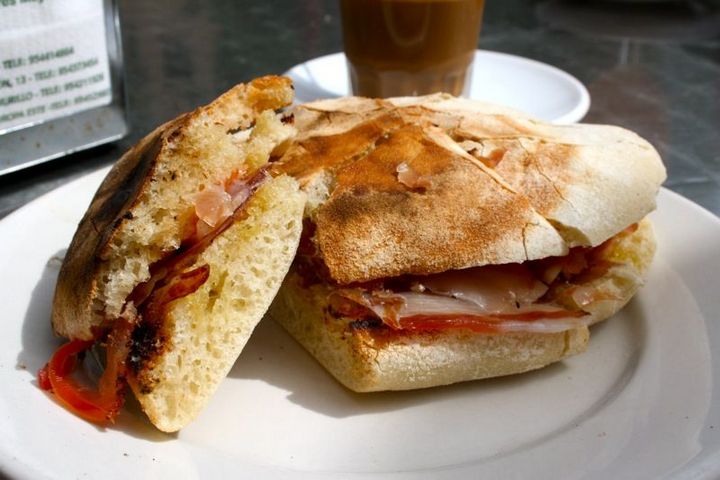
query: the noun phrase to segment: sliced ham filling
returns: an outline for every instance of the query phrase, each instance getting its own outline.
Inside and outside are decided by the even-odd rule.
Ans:
[[[460,328],[485,333],[524,332],[553,333],[575,328],[587,323],[586,314],[580,311],[570,311],[550,303],[537,303],[549,288],[534,277],[528,267],[520,264],[480,267],[454,271],[423,277],[413,277],[408,290],[393,291],[388,289],[364,290],[360,288],[343,288],[335,290],[332,295],[350,302],[334,301],[335,309],[345,315],[374,315],[391,329],[415,331]],[[365,309],[352,308],[353,304]]]
[[[572,248],[568,255],[518,264],[496,265],[450,271],[428,276],[412,276],[381,280],[353,287],[335,287],[329,298],[331,309],[344,317],[357,320],[373,317],[380,319],[385,326],[393,330],[420,331],[454,329],[465,329],[485,333],[523,332],[552,333],[570,330],[590,323],[590,315],[581,309],[596,301],[615,300],[593,286],[591,281],[605,275],[615,264],[601,258],[603,253],[621,239],[638,229],[636,223],[595,248]],[[546,295],[553,282],[564,282],[572,285],[570,293],[579,309],[570,310],[549,300]],[[311,256],[308,265],[318,265]]]
[[[173,277],[178,275],[194,264],[201,253],[211,244],[213,240],[246,214],[245,207],[251,197],[265,182],[270,177],[264,167],[248,179],[237,179],[223,189],[223,193],[230,198],[229,203],[233,209],[226,209],[227,205],[211,207],[209,200],[212,195],[216,195],[216,199],[220,205],[224,203],[224,196],[216,193],[215,188],[211,187],[204,190],[196,197],[195,209],[197,218],[195,230],[182,243],[179,249],[150,266],[151,278],[147,281],[137,285],[127,300],[132,302],[139,309],[147,298],[156,288],[173,281]],[[204,193],[208,190],[215,193]]]
[[[431,178],[427,176],[421,176],[406,163],[402,162],[396,167],[397,178],[399,182],[413,190],[417,189],[422,190],[426,190],[432,186]]]
[[[128,297],[121,318],[116,319],[109,331],[96,330],[94,341],[70,341],[59,348],[48,363],[38,374],[40,387],[54,393],[62,404],[81,417],[96,423],[113,422],[123,404],[126,378],[130,369],[139,369],[145,356],[154,353],[154,335],[161,327],[161,321],[169,304],[196,291],[208,280],[210,272],[210,266],[205,264],[190,270],[201,254],[215,239],[235,222],[246,215],[245,207],[252,196],[270,177],[264,167],[248,178],[239,178],[235,172],[223,186],[217,185],[206,188],[195,197],[195,221],[179,249],[150,266],[151,279],[137,285]],[[80,384],[71,377],[78,363],[76,358],[101,340],[105,343],[106,367],[95,388]]]

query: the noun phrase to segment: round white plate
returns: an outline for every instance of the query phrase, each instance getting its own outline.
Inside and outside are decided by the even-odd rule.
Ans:
[[[581,120],[588,111],[590,104],[590,96],[584,85],[573,76],[553,66],[519,56],[497,52],[476,50],[469,97],[511,107],[547,121],[558,123],[572,123]],[[342,52],[315,58],[291,68],[285,74],[293,79],[296,91],[296,101],[301,103],[323,98],[330,98],[348,95],[350,90],[345,56]]]
[[[191,425],[175,436],[155,432],[131,401],[113,428],[100,429],[72,415],[36,386],[35,374],[59,343],[50,333],[49,319],[53,289],[61,257],[84,210],[105,172],[100,171],[67,185],[31,203],[0,222],[3,317],[0,323],[0,473],[15,478],[158,478],[191,479],[222,477],[247,478],[529,478],[652,479],[667,475],[688,478],[718,478],[720,470],[720,338],[720,219],[667,189],[660,192],[658,210],[652,214],[660,247],[645,287],[620,315],[594,328],[588,352],[531,374],[411,392],[353,394],[340,386],[273,322],[263,321],[208,408]]]

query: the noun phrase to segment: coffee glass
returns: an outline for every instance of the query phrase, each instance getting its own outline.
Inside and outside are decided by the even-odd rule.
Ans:
[[[467,94],[470,85],[471,67],[481,27],[484,0],[340,0],[345,53],[347,57],[350,81],[354,95],[373,97],[383,97],[426,94],[437,92],[446,92],[456,95]]]

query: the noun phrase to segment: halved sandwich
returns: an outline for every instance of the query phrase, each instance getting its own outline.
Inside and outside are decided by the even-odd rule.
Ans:
[[[54,392],[59,401],[84,418],[98,422],[112,421],[120,409],[126,385],[130,387],[150,420],[158,429],[172,433],[189,423],[202,409],[233,364],[276,293],[292,261],[300,236],[305,198],[294,179],[284,175],[271,176],[266,161],[286,148],[296,132],[281,110],[292,102],[293,92],[290,80],[280,77],[263,77],[233,88],[208,105],[181,116],[153,131],[119,160],[99,188],[68,249],[56,286],[52,322],[55,333],[72,340],[60,348],[40,374],[41,385]],[[71,375],[77,355],[95,346],[105,354],[105,369],[95,391],[77,383]]]
[[[403,390],[518,373],[536,369],[586,349],[590,325],[613,315],[635,294],[651,261],[656,246],[650,224],[643,218],[652,210],[665,170],[657,153],[643,138],[618,127],[582,125],[553,126],[501,107],[440,95],[382,100],[350,98],[313,102],[294,110],[299,136],[272,169],[295,176],[308,194],[304,233],[297,256],[270,313],[345,386],[356,391]]]

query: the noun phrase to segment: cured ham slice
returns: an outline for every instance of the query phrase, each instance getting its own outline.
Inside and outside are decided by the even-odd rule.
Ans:
[[[462,328],[485,333],[519,332],[551,333],[564,331],[590,324],[590,316],[583,308],[600,301],[618,301],[617,297],[596,283],[619,264],[603,258],[603,253],[624,237],[633,233],[638,227],[634,224],[595,248],[575,247],[564,257],[553,257],[521,264],[491,265],[451,271],[425,276],[411,276],[385,279],[358,285],[353,288],[337,288],[331,295],[331,306],[337,312],[349,318],[377,317],[387,326],[396,330],[441,330],[449,328]],[[546,293],[554,282],[563,282],[577,309],[570,310],[549,301]],[[616,275],[628,276],[628,283],[639,283],[639,278],[630,270],[618,268]]]
[[[430,188],[432,184],[430,178],[426,176],[421,176],[405,162],[403,162],[398,165],[396,169],[398,181],[409,188],[423,190]]]
[[[514,265],[491,266],[446,272],[426,277],[419,277],[412,282],[410,291],[394,291],[387,289],[366,290],[359,288],[338,289],[333,294],[351,302],[334,302],[341,314],[359,316],[370,313],[381,319],[388,327],[398,330],[427,330],[453,328],[464,328],[480,332],[535,332],[552,333],[572,329],[587,323],[583,318],[586,314],[580,311],[570,311],[556,305],[537,302],[545,293],[548,287],[534,277],[528,268],[523,265]],[[358,310],[358,306],[366,308]]]
[[[214,184],[204,189],[195,196],[195,212],[199,220],[211,227],[215,227],[231,214],[233,210],[232,205],[232,196],[220,185]]]
[[[447,296],[476,304],[486,313],[501,313],[525,305],[532,304],[545,294],[548,288],[545,284],[538,280],[526,266],[521,264],[502,265],[478,267],[462,270],[454,270],[426,277],[419,280],[419,284],[429,291],[438,295]]]

